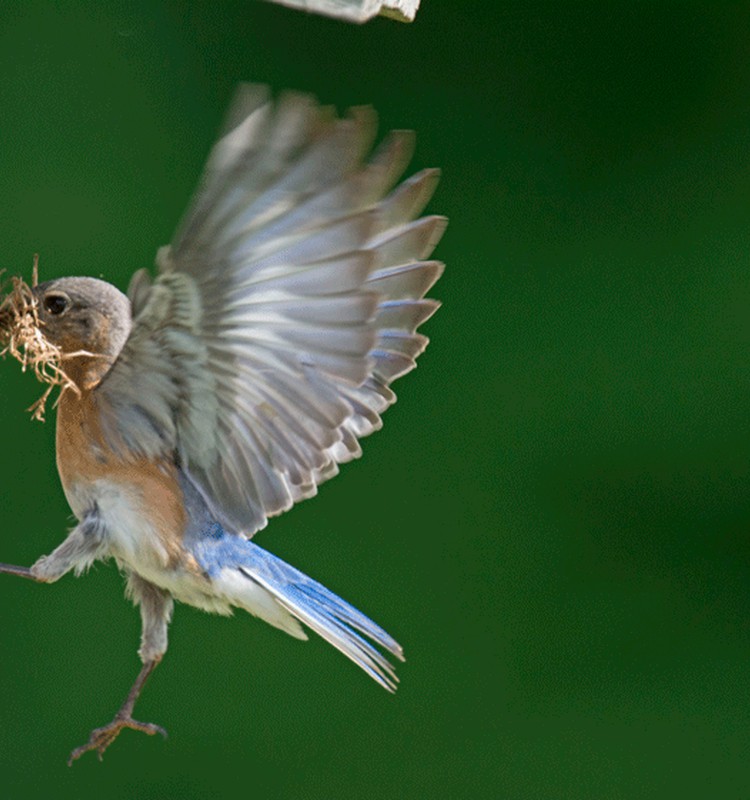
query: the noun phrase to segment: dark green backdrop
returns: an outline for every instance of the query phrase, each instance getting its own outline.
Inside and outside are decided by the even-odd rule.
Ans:
[[[139,704],[139,715],[169,728],[168,742],[126,732],[100,765],[91,755],[68,770],[66,753],[114,713],[137,669],[138,621],[112,565],[47,588],[4,576],[0,580],[0,791],[3,798],[310,798],[745,798],[750,796],[750,487],[748,414],[750,313],[750,6],[739,3],[544,3],[426,0],[414,26],[379,20],[359,28],[255,2],[6,2],[0,4],[0,267],[28,273],[34,251],[40,252],[43,276],[98,274],[124,288],[131,270],[150,264],[182,211],[234,85],[242,79],[309,91],[338,106],[371,101],[379,110],[383,127],[415,127],[420,137],[413,167],[442,166],[445,177],[429,210],[449,215],[452,224],[437,253],[449,266],[434,292],[445,306],[425,328],[434,341],[364,455],[314,499],[272,523],[258,540],[370,613],[406,645],[401,691],[390,697],[322,641],[301,644],[243,614],[224,620],[178,606],[168,655]],[[23,409],[39,395],[35,382],[8,362],[1,365],[0,560],[27,564],[59,542],[70,520],[53,465],[53,422],[32,425]]]

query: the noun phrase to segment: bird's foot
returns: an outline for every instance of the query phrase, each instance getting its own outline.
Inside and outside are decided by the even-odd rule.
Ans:
[[[125,727],[151,735],[160,734],[166,738],[167,734],[165,729],[155,724],[136,721],[132,717],[118,714],[112,722],[91,732],[88,742],[72,751],[68,760],[68,765],[72,766],[73,762],[89,751],[96,750],[100,761],[101,761],[105,750],[111,745]]]

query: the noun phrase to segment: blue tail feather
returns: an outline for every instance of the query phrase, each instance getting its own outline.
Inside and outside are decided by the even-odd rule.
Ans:
[[[203,531],[193,546],[193,552],[206,573],[221,585],[229,603],[243,607],[293,635],[303,634],[294,620],[300,621],[338,649],[389,691],[394,691],[398,682],[393,666],[373,644],[377,645],[400,660],[404,661],[402,648],[388,633],[361,612],[317,582],[277,557],[244,538],[225,532],[218,523]],[[253,582],[239,586],[232,575]]]
[[[400,660],[404,661],[402,648],[388,633],[361,612],[317,582],[275,556],[252,543],[247,541],[247,557],[240,569],[244,575],[262,586],[290,613],[342,652],[387,690],[395,691],[398,680],[392,665],[364,636]]]

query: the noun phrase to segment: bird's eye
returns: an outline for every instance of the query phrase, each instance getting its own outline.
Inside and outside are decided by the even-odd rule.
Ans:
[[[60,315],[68,308],[69,302],[66,296],[58,294],[49,294],[44,297],[43,304],[46,311],[53,315]]]

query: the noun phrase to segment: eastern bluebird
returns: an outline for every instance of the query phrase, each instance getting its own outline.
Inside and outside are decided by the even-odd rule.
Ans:
[[[391,692],[398,682],[392,665],[374,645],[403,661],[402,648],[386,631],[336,595],[250,540],[269,520],[309,496],[344,463],[361,455],[358,439],[381,427],[381,413],[396,400],[389,384],[413,368],[428,339],[415,331],[440,305],[424,296],[441,274],[442,263],[427,260],[447,224],[442,216],[419,217],[438,181],[438,170],[423,170],[394,188],[412,155],[412,133],[393,131],[368,159],[377,123],[372,108],[355,108],[342,120],[307,95],[288,93],[272,104],[265,87],[244,85],[231,108],[224,132],[212,149],[197,191],[172,241],[157,253],[155,280],[144,270],[134,273],[126,296],[105,281],[81,276],[51,280],[29,289],[36,342],[54,351],[57,373],[66,376],[57,405],[57,470],[77,524],[60,546],[29,568],[0,565],[0,571],[50,583],[72,570],[77,574],[99,559],[113,558],[126,577],[127,593],[140,608],[142,669],[113,722],[92,731],[88,742],[71,752],[69,763],[91,749],[101,755],[123,728],[164,734],[160,726],[133,720],[133,707],[146,681],[167,650],[167,631],[175,599],[213,613],[228,614],[237,606],[300,639],[307,638],[303,625],[318,633]],[[18,309],[6,300],[0,321],[6,346],[19,322]]]

